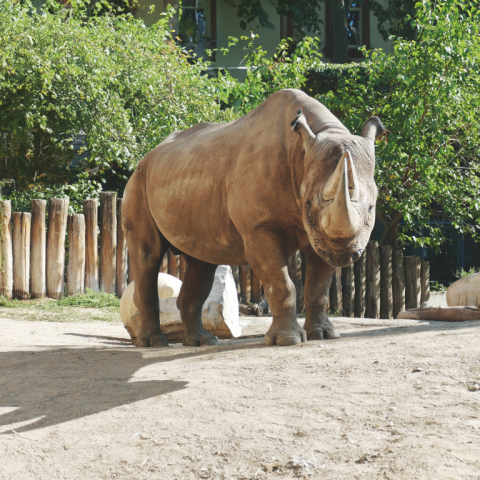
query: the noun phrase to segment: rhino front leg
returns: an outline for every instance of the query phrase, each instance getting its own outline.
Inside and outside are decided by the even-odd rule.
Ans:
[[[307,340],[306,333],[297,322],[296,313],[296,292],[295,287],[289,276],[287,264],[288,260],[288,254],[284,244],[284,234],[263,230],[251,234],[245,243],[247,258],[252,268],[264,285],[264,289],[273,317],[272,325],[264,336],[266,346],[279,345],[283,346],[298,344]]]
[[[308,340],[314,340],[331,339],[340,337],[341,336],[329,320],[327,314],[327,309],[329,290],[335,268],[329,265],[315,253],[314,249],[310,247],[305,250],[306,261],[307,265],[306,270],[306,279],[304,293],[306,315],[306,319],[304,327],[307,333]]]
[[[199,260],[189,256],[185,256],[187,265],[183,282],[177,302],[177,306],[180,310],[182,322],[184,324],[185,330],[183,345],[188,346],[193,346],[214,345],[218,344],[218,338],[206,331],[202,323],[202,312],[203,306],[211,291],[217,266]]]

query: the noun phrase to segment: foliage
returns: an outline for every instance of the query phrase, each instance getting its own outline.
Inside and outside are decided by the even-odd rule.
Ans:
[[[318,97],[333,110],[341,112],[342,121],[357,133],[368,115],[378,115],[390,131],[388,138],[377,147],[376,179],[379,190],[377,205],[377,218],[386,228],[381,244],[393,244],[398,240],[424,246],[438,247],[444,238],[439,226],[428,223],[449,220],[460,232],[471,234],[478,238],[478,223],[480,203],[478,196],[480,160],[478,150],[480,139],[480,126],[478,119],[480,108],[480,19],[478,10],[468,10],[457,0],[433,3],[427,0],[417,4],[416,27],[419,35],[416,41],[394,40],[394,54],[389,56],[378,50],[370,52],[366,67],[367,81],[360,75],[358,68],[352,68],[335,94],[331,93]],[[407,234],[407,230],[414,231],[428,230],[427,235]],[[399,222],[406,221],[405,231],[398,233]]]
[[[13,192],[13,194],[3,199],[10,199],[12,203],[12,211],[19,212],[27,212],[31,211],[31,200],[36,199],[65,198],[69,198],[69,214],[83,212],[83,200],[89,198],[98,198],[102,189],[100,183],[86,179],[78,179],[75,183],[62,185],[44,186],[46,185],[31,185],[30,188]]]
[[[70,182],[72,172],[67,167],[73,157],[71,146],[72,135],[85,131],[88,146],[90,175],[97,179],[103,179],[109,169],[126,181],[128,174],[139,160],[172,131],[184,129],[203,121],[230,120],[229,112],[222,112],[216,97],[216,89],[204,74],[205,65],[200,60],[191,66],[187,55],[171,40],[167,16],[149,29],[130,15],[86,17],[82,2],[73,2],[75,8],[63,9],[55,2],[47,3],[48,10],[38,11],[28,3],[6,0],[0,4],[0,177],[14,177],[19,190],[34,184],[57,184]]]
[[[305,85],[302,89],[311,96],[324,95],[331,91],[334,95],[339,88],[343,88],[345,81],[352,76],[352,71],[355,71],[355,79],[364,83],[367,81],[367,63],[344,64],[322,63],[315,64],[313,69],[306,72],[306,81]]]
[[[480,268],[471,267],[469,270],[464,270],[463,268],[455,272],[455,276],[459,279],[472,275],[473,275],[480,272]]]
[[[369,7],[376,17],[378,21],[377,29],[386,42],[391,35],[409,40],[413,40],[415,38],[417,31],[414,19],[416,14],[416,10],[415,6],[418,0],[370,0]]]
[[[253,33],[251,37],[242,36],[240,40],[246,43],[244,47],[246,54],[244,63],[247,68],[247,75],[244,82],[239,82],[233,79],[228,73],[219,72],[219,78],[217,79],[218,93],[220,100],[227,106],[232,107],[236,115],[244,115],[257,106],[273,93],[283,88],[302,88],[306,82],[305,72],[309,71],[320,61],[321,55],[318,51],[318,38],[307,37],[297,44],[293,53],[289,53],[290,39],[282,40],[272,58],[268,57],[267,52],[260,46],[255,46],[255,39],[259,37]],[[234,37],[229,37],[229,47],[236,45],[240,41]]]
[[[447,287],[437,281],[431,281],[430,284],[430,291],[435,292],[447,291]]]

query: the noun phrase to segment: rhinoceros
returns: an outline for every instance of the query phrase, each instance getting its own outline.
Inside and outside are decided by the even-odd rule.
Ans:
[[[313,339],[338,338],[339,334],[327,317],[328,292],[335,267],[347,266],[359,258],[367,243],[374,225],[377,190],[374,180],[375,138],[385,130],[377,116],[367,120],[359,136],[354,135],[322,104],[299,90],[287,89],[276,92],[245,116],[227,124],[205,123],[171,134],[142,159],[126,185],[122,207],[122,223],[135,279],[134,302],[140,316],[141,332],[132,340],[137,347],[167,346],[169,342],[160,329],[157,278],[162,259],[170,247],[175,254],[185,254],[187,267],[177,303],[185,329],[184,346],[215,345],[218,340],[204,329],[201,319],[202,307],[211,290],[217,265],[250,265],[263,284],[273,317],[272,325],[264,336],[266,345],[291,345]],[[306,315],[304,329],[299,326],[296,316],[296,292],[287,270],[287,259],[298,249],[302,250],[307,260],[304,295]]]

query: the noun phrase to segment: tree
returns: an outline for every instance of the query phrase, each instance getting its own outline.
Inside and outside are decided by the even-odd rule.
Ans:
[[[193,65],[189,65],[186,54],[171,40],[167,17],[148,29],[131,15],[116,16],[108,14],[90,18],[84,15],[79,2],[68,10],[53,2],[47,3],[44,10],[37,10],[27,1],[23,5],[14,0],[0,2],[0,151],[0,178],[15,178],[17,189],[34,188],[39,185],[63,184],[72,180],[72,171],[67,167],[74,156],[71,147],[72,136],[84,130],[90,154],[88,164],[91,175],[100,181],[110,171],[122,183],[139,160],[172,131],[184,129],[203,121],[229,120],[230,111],[221,111],[215,87],[204,74],[205,65],[200,61]]]
[[[386,228],[380,243],[394,245],[398,242],[412,242],[418,245],[437,247],[444,241],[439,222],[449,220],[460,232],[479,237],[480,200],[478,195],[480,184],[480,156],[477,148],[480,143],[480,126],[478,119],[480,112],[480,15],[478,9],[471,8],[459,0],[436,1],[425,0],[417,5],[416,20],[406,17],[416,29],[416,40],[395,39],[393,55],[386,55],[380,50],[369,52],[364,70],[352,69],[351,75],[337,91],[321,98],[329,107],[340,112],[346,125],[357,131],[368,114],[379,115],[389,131],[388,141],[377,146],[376,180],[379,190],[377,205],[377,218]],[[400,232],[400,221],[407,223]]]

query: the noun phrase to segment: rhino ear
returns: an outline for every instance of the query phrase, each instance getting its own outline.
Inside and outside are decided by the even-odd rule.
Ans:
[[[385,128],[382,123],[380,119],[376,116],[372,116],[364,125],[362,129],[361,136],[368,139],[374,144],[375,139],[381,135],[385,132]]]
[[[295,132],[299,133],[303,140],[304,144],[309,140],[316,140],[316,135],[312,131],[308,125],[305,116],[300,108],[297,113],[297,117],[291,122],[292,128]]]

